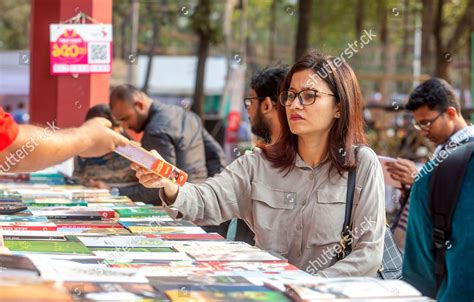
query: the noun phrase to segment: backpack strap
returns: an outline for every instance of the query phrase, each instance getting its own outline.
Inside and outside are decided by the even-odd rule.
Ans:
[[[450,153],[440,164],[434,171],[429,186],[429,207],[433,225],[432,234],[432,238],[435,248],[435,271],[437,286],[439,288],[447,272],[445,261],[446,250],[450,248],[450,242],[452,218],[459,196],[462,186],[468,163],[474,150],[474,142],[470,142],[459,146]]]

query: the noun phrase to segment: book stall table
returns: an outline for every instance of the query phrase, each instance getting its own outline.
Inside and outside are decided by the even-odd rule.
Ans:
[[[314,277],[290,264],[280,256],[240,242],[230,241],[214,233],[207,233],[201,228],[185,220],[172,220],[161,207],[131,201],[125,196],[112,196],[109,191],[67,184],[57,174],[47,175],[22,174],[3,176],[0,180],[0,205],[5,206],[24,206],[28,209],[12,214],[0,216],[0,231],[3,236],[5,248],[0,249],[0,301],[427,301],[418,291],[403,281],[383,281],[372,278],[343,278],[327,279]]]

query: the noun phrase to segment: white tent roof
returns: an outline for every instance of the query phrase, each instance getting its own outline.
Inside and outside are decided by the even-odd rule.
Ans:
[[[196,75],[197,57],[191,56],[154,56],[148,92],[153,95],[192,95],[194,92],[195,79]],[[227,62],[225,57],[208,57],[206,61],[206,65],[204,89],[206,95],[221,95],[224,90],[227,72]],[[139,56],[138,61],[138,87],[143,87],[148,61],[148,56]]]
[[[29,64],[21,64],[21,55],[28,55],[28,51],[0,51],[0,95],[29,95]]]

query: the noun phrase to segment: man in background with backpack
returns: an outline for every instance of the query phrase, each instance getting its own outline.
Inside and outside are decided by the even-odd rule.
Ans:
[[[444,80],[434,78],[420,85],[412,92],[406,107],[412,111],[416,121],[415,126],[425,136],[438,145],[434,153],[434,158],[427,163],[418,174],[412,176],[415,181],[411,190],[409,205],[409,215],[405,245],[403,277],[425,295],[443,301],[472,301],[474,297],[474,283],[471,279],[474,275],[474,267],[472,263],[474,257],[474,156],[472,156],[474,132],[474,126],[469,126],[462,117],[459,102],[451,86]]]

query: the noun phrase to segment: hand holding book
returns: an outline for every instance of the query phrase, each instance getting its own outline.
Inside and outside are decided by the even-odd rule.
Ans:
[[[123,147],[118,147],[115,152],[135,163],[135,167],[139,167],[144,169],[151,173],[155,173],[155,174],[172,183],[175,183],[181,186],[186,182],[188,175],[184,172],[167,162],[161,157],[159,153],[154,150],[151,152],[144,149],[136,143],[130,142],[127,146]],[[137,168],[133,169],[137,171]]]
[[[179,186],[160,176],[150,170],[144,168],[139,165],[134,163],[132,167],[136,172],[136,176],[142,185],[148,188],[164,188],[164,192],[169,202],[169,204],[173,203],[176,199],[178,191]]]

